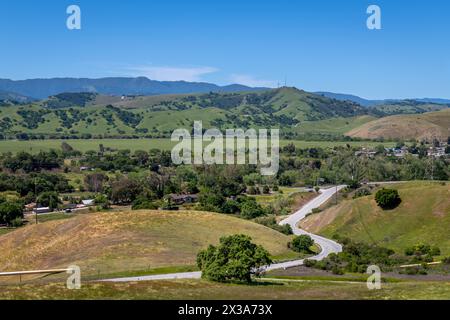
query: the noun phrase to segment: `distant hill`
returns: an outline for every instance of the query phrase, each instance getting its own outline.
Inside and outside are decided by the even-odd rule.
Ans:
[[[70,92],[89,92],[110,95],[151,95],[170,94],[193,93],[222,92],[235,92],[264,90],[268,88],[253,88],[242,85],[236,84],[225,86],[219,86],[214,84],[199,82],[173,81],[157,81],[142,77],[134,78],[116,77],[114,78],[102,78],[98,79],[78,78],[67,78],[35,79],[14,81],[7,79],[0,79],[0,90],[12,92],[38,99],[44,99],[58,94]]]
[[[370,108],[374,112],[384,116],[386,115],[407,114],[417,114],[441,110],[449,108],[450,104],[440,104],[429,102],[424,102],[416,100],[402,100],[400,101],[392,101],[392,102],[374,106]]]
[[[30,103],[34,101],[35,101],[35,99],[13,92],[4,91],[0,90],[0,105],[10,105],[21,104]]]
[[[342,101],[352,101],[366,107],[373,107],[383,105],[405,105],[409,103],[439,104],[450,105],[450,99],[430,98],[425,98],[403,99],[393,99],[373,100],[365,99],[355,95],[348,94],[344,94],[328,92],[315,92],[315,93],[329,98],[336,99]]]
[[[445,141],[450,134],[450,109],[446,109],[437,112],[433,112],[416,115],[397,115],[382,118],[368,122],[346,133],[349,137],[355,137],[367,139],[377,139],[381,138],[390,139],[407,139],[426,140],[431,141],[435,137]]]
[[[315,92],[315,94],[322,95],[322,96],[342,101],[352,101],[366,107],[368,107],[383,103],[383,100],[371,100],[365,99],[355,95],[327,92]]]
[[[110,96],[91,93],[65,93],[56,95],[31,105],[4,108],[0,116],[0,134],[12,136],[21,133],[35,134],[55,137],[62,136],[100,135],[112,137],[136,135],[150,137],[167,137],[177,128],[191,129],[195,120],[202,120],[205,128],[281,128],[283,132],[301,131],[304,123],[339,118],[340,127],[350,129],[355,127],[345,123],[345,119],[356,124],[355,117],[370,115],[370,111],[356,103],[331,99],[293,88],[282,88],[253,92],[227,93],[187,94],[148,96]],[[325,125],[333,127],[332,122]],[[366,117],[366,122],[372,119]]]

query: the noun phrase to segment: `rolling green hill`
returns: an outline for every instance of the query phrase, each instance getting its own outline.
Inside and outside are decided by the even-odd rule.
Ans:
[[[380,138],[391,139],[407,139],[426,140],[430,141],[434,137],[445,141],[449,135],[450,137],[450,109],[446,109],[437,112],[433,112],[416,115],[397,115],[378,119],[364,124],[346,133],[349,137],[355,137],[367,139],[376,139]]]
[[[419,114],[421,113],[437,111],[450,108],[448,104],[441,104],[426,102],[422,102],[414,100],[403,100],[401,101],[394,101],[390,103],[386,103],[381,105],[374,106],[371,110],[384,116],[388,115],[405,114]]]
[[[427,182],[412,182],[399,185],[390,186],[390,188],[398,189],[402,202],[395,210],[383,211],[377,206],[373,195],[352,200],[347,200],[336,207],[332,207],[321,213],[308,217],[301,225],[309,231],[319,233],[325,236],[331,237],[335,234],[357,240],[389,247],[401,252],[407,247],[420,243],[425,243],[440,247],[442,255],[450,256],[450,239],[449,235],[450,225],[450,185],[446,184]]]
[[[315,126],[309,125],[309,129],[302,130],[304,122],[308,128],[308,123],[339,118],[342,123],[344,118],[353,119],[357,117],[365,116],[369,113],[366,109],[353,102],[344,102],[309,93],[293,88],[282,88],[264,91],[235,93],[216,93],[188,95],[140,96],[124,96],[120,97],[100,95],[91,93],[72,93],[60,94],[40,102],[24,106],[7,106],[0,108],[0,135],[11,136],[22,133],[41,135],[54,138],[64,136],[102,135],[109,137],[131,135],[153,137],[168,137],[174,129],[181,128],[191,129],[195,120],[202,120],[205,128],[215,127],[220,129],[233,128],[280,128],[285,132],[306,132]],[[345,130],[333,130],[334,134],[341,133]],[[346,128],[352,128],[352,125],[340,126]],[[333,127],[332,123],[325,126]]]

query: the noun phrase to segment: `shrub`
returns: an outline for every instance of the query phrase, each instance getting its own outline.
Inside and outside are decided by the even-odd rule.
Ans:
[[[277,224],[276,220],[273,216],[271,217],[261,217],[254,220],[257,223],[265,226],[284,234],[289,235],[293,234],[293,232],[291,226],[287,224],[285,225],[281,225]]]
[[[261,246],[252,243],[251,238],[245,235],[234,235],[226,237],[221,237],[218,247],[210,245],[207,249],[200,252],[197,257],[197,266],[201,269],[203,278],[213,281],[221,282],[236,281],[241,281],[249,283],[252,281],[251,275],[255,272],[258,276],[258,268],[272,263],[268,252]]]
[[[297,252],[302,252],[307,253],[311,252],[310,247],[314,245],[314,242],[309,235],[301,235],[296,237],[290,242],[288,246],[293,250]]]
[[[411,247],[407,247],[405,250],[405,255],[409,256],[413,256],[413,255],[417,257],[426,256],[439,256],[441,253],[439,247],[435,246],[431,247],[431,246],[427,244],[420,243]]]
[[[249,200],[244,202],[241,207],[241,211],[240,215],[244,218],[247,219],[251,219],[259,217],[265,215],[265,212],[263,208],[255,201],[253,201]]]
[[[248,194],[251,195],[255,195],[260,194],[260,191],[258,187],[250,186],[248,189]]]
[[[11,221],[10,225],[15,228],[23,226],[24,222],[23,224],[23,219],[20,217],[19,217],[15,218],[15,219]]]
[[[370,190],[366,188],[361,188],[363,189],[358,189],[355,193],[353,197],[355,199],[357,198],[366,196],[371,195],[371,194]]]
[[[399,195],[397,190],[393,189],[387,189],[383,188],[376,193],[375,198],[376,201],[379,206],[384,210],[393,209],[397,207],[401,202],[401,199]]]
[[[142,209],[151,210],[157,210],[159,206],[158,205],[158,204],[153,202],[149,199],[143,196],[139,196],[133,203],[132,206],[132,210],[144,210]]]

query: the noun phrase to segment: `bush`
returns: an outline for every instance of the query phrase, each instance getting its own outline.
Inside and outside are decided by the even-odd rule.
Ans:
[[[290,235],[294,233],[293,232],[291,226],[287,224],[285,225],[281,225],[277,224],[276,220],[273,216],[271,217],[261,217],[254,220],[257,223],[265,226],[275,230],[286,235]]]
[[[393,209],[397,207],[401,202],[401,199],[399,195],[397,190],[393,189],[387,189],[383,188],[376,193],[375,198],[376,201],[379,206],[384,210]]]
[[[309,235],[301,235],[296,237],[288,244],[289,248],[293,250],[293,251],[307,253],[311,252],[310,247],[314,245],[314,242]]]
[[[236,281],[241,281],[249,283],[252,281],[251,275],[255,272],[258,276],[258,268],[272,263],[268,253],[264,248],[253,243],[251,238],[245,235],[234,235],[226,237],[221,237],[218,247],[210,245],[207,249],[200,252],[197,257],[197,266],[201,269],[203,278],[213,281],[221,282]]]
[[[143,196],[138,196],[140,197],[136,198],[132,205],[132,210],[145,210],[143,209],[150,210],[157,210],[159,206],[158,205],[158,204],[153,202],[149,199],[148,198]]]
[[[23,224],[23,219],[20,217],[19,217],[15,218],[15,219],[11,221],[10,225],[15,228],[23,226],[24,222]]]
[[[241,212],[240,214],[243,218],[248,219],[252,219],[265,215],[265,211],[264,210],[256,201],[248,200],[241,205]]]
[[[358,189],[355,193],[353,197],[354,199],[366,196],[371,195],[371,191],[370,190],[366,188],[361,188],[363,189]]]

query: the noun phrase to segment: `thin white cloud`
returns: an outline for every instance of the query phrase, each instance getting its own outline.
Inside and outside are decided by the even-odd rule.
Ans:
[[[231,81],[234,83],[240,84],[252,87],[276,87],[277,85],[276,81],[258,79],[252,76],[243,74],[235,74],[231,75]]]
[[[201,81],[203,75],[214,73],[220,70],[216,68],[212,67],[185,67],[155,66],[142,66],[140,67],[134,67],[129,69],[133,76],[144,76],[149,78],[149,79],[161,81],[178,81],[182,80],[192,82]]]

